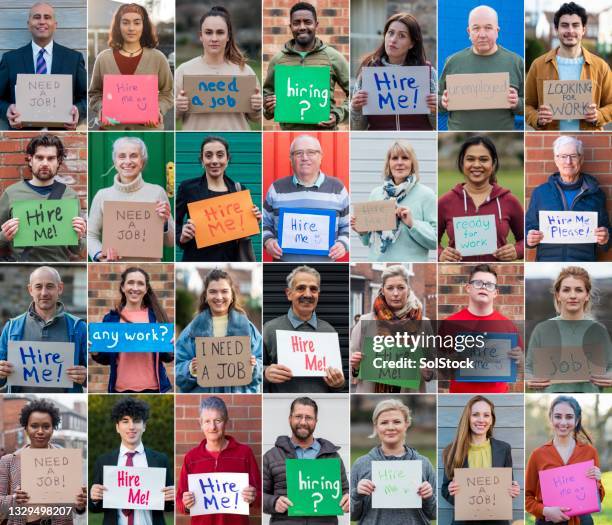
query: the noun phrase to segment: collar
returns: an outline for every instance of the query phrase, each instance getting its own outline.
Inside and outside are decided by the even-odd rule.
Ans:
[[[290,322],[294,328],[298,328],[300,326],[304,324],[308,324],[316,330],[317,328],[317,319],[316,312],[314,312],[309,320],[305,321],[296,316],[291,307],[290,307],[287,315]]]
[[[545,62],[552,62],[556,63],[557,52],[561,46],[557,46],[557,47],[548,52],[545,56]],[[584,62],[590,65],[593,61],[593,56],[588,50],[581,46],[582,50],[582,55],[584,59]]]
[[[50,320],[45,320],[36,312],[33,300],[28,307],[28,315],[33,317],[36,321],[47,324],[45,325],[52,324],[58,318],[64,315],[65,311],[63,303],[58,301],[56,305],[56,310],[55,315]]]
[[[292,182],[295,186],[312,187],[314,186],[318,188],[322,185],[325,179],[325,175],[321,170],[318,177],[312,186],[307,186],[300,181],[295,174],[294,174],[292,178]]]
[[[321,449],[321,445],[317,439],[314,439],[312,444],[308,447],[303,450],[308,450],[312,449],[314,451],[318,454],[319,453]],[[304,449],[300,445],[295,443],[290,437],[289,439],[291,444],[296,450],[300,448]]]
[[[53,52],[53,45],[54,43],[52,39],[44,48],[46,52],[49,56],[52,56]],[[31,43],[34,54],[38,54],[42,48],[42,47],[37,44],[33,41]]]
[[[132,450],[129,449],[123,445],[123,442],[120,446],[119,453],[119,458],[127,454],[125,453],[132,452],[136,452],[139,454],[144,454],[145,452],[144,446],[142,442],[142,440],[136,449]]]
[[[120,182],[118,173],[114,175],[114,185],[115,189],[124,193],[132,193],[137,191],[144,186],[144,180],[141,172],[135,180],[129,183],[124,183]]]

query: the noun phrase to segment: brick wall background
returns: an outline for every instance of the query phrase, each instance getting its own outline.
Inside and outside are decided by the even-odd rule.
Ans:
[[[525,178],[526,194],[525,211],[529,206],[530,199],[534,188],[546,182],[549,176],[558,170],[554,162],[552,145],[555,139],[562,134],[558,132],[534,132],[525,134]],[[612,133],[582,132],[578,135],[584,146],[584,162],[581,170],[596,177],[607,198],[607,205],[608,215],[612,214]],[[604,252],[600,250],[598,261],[612,261],[612,251]],[[525,250],[525,261],[535,261],[535,250]],[[571,136],[576,136],[576,134],[566,133]]]
[[[102,263],[89,265],[88,280],[88,322],[102,322],[102,318],[109,310],[114,309],[120,298],[119,286],[121,273],[127,268],[135,265],[128,263]],[[137,264],[150,275],[152,287],[171,322],[174,322],[175,301],[174,296],[174,264],[169,263]],[[107,392],[110,367],[98,364],[90,358],[88,359],[89,379],[88,388],[89,392]],[[174,368],[173,363],[165,363],[166,371],[172,384],[174,385]]]
[[[225,402],[229,413],[229,422],[226,428],[226,434],[231,435],[240,443],[248,445],[254,453],[258,466],[261,472],[262,441],[262,414],[261,395],[235,394],[222,395],[218,394]],[[177,394],[175,398],[175,478],[177,486],[185,454],[200,443],[204,437],[199,424],[199,404],[207,395]],[[250,525],[259,525],[261,518],[261,506],[251,506]],[[180,515],[177,510],[175,525],[188,525],[191,519],[187,516]]]

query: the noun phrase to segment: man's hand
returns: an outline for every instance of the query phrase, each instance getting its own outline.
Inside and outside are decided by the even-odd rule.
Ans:
[[[510,109],[514,109],[517,107],[519,100],[518,92],[514,87],[510,87],[508,92],[508,96],[507,98],[508,102],[510,105]]]
[[[168,502],[169,501],[174,501],[175,497],[175,487],[173,486],[170,486],[162,488],[162,491],[164,495],[164,501]]]
[[[291,369],[285,365],[275,364],[271,364],[265,368],[264,374],[267,381],[271,383],[283,383],[292,379],[293,375]]]
[[[276,95],[268,95],[264,97],[264,103],[263,101],[264,109],[266,112],[271,114],[273,119],[276,102]]]
[[[607,227],[601,226],[602,227],[597,227],[595,230],[595,235],[597,243],[597,244],[601,245],[605,245],[608,243],[609,237],[609,231]]]
[[[335,261],[343,257],[346,253],[346,249],[343,243],[337,241],[330,249],[328,256],[334,261]]]
[[[593,103],[588,106],[588,109],[584,116],[586,121],[591,123],[595,125],[597,121],[598,117],[597,108],[597,104]]]
[[[72,219],[72,225],[73,229],[77,234],[78,238],[81,239],[86,236],[87,228],[87,224],[85,220],[81,217],[77,216]]]
[[[340,388],[344,385],[345,379],[344,381],[344,376],[342,370],[331,367],[326,368],[326,374],[323,378],[324,382],[331,388]]]
[[[544,233],[542,231],[536,230],[529,230],[527,236],[527,245],[530,247],[534,247],[540,244],[544,237]]]
[[[281,258],[283,254],[283,252],[276,239],[274,238],[270,238],[265,242],[264,247],[270,256],[277,260]]]
[[[335,114],[336,113],[330,112],[330,116],[328,120],[320,122],[316,125],[318,126],[325,129],[333,129],[337,126],[338,122],[338,121]]]
[[[21,121],[21,115],[17,110],[15,104],[11,104],[8,109],[6,114],[8,122],[11,127],[15,129],[20,129],[23,127],[23,123]]]
[[[87,367],[80,365],[76,365],[66,369],[66,373],[69,379],[75,383],[82,385],[84,384],[87,378]]]
[[[103,498],[103,492],[109,489],[106,488],[106,487],[100,484],[93,484],[90,490],[90,494],[91,500],[96,501],[101,501]]]
[[[279,497],[276,501],[274,509],[276,513],[284,513],[287,511],[288,507],[293,506],[293,503],[285,496],[279,496]]]
[[[14,370],[14,366],[11,362],[3,360],[0,360],[0,378],[6,378],[12,374]]]
[[[79,112],[77,107],[76,106],[72,106],[70,113],[72,120],[68,123],[64,123],[64,128],[67,130],[76,130],[77,124],[78,126],[79,116]]]
[[[537,125],[540,127],[544,127],[553,121],[553,116],[552,111],[550,106],[543,104],[539,106],[538,111]]]
[[[9,242],[13,240],[18,231],[19,227],[19,218],[12,218],[3,223],[0,227],[5,237]]]
[[[442,95],[440,102],[441,106],[446,110],[448,109],[448,90],[445,89]]]
[[[341,501],[340,500],[340,505],[344,513],[348,513],[349,511],[349,495],[348,493],[343,495]]]

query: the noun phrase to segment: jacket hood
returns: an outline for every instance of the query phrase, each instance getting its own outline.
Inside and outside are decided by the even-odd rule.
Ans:
[[[275,445],[286,453],[292,456],[295,456],[295,450],[293,445],[290,440],[289,436],[279,436],[276,440]],[[325,454],[332,454],[338,452],[340,448],[329,441],[323,438],[315,438],[321,446],[319,456]]]
[[[300,55],[300,53],[295,50],[295,41],[296,40],[292,39],[286,42],[281,52],[288,55]],[[307,52],[309,54],[319,52],[323,50],[328,45],[323,42],[317,37],[315,39],[315,44],[313,48]]]
[[[405,460],[413,460],[420,459],[421,455],[416,452],[417,451],[405,445],[404,446],[404,454],[401,456],[394,457],[390,459],[384,455],[380,446],[375,447],[370,450],[367,455],[373,461]]]
[[[489,212],[499,216],[500,221],[502,216],[502,203],[504,198],[511,193],[509,189],[501,187],[497,183],[493,183],[490,195],[487,198],[480,207],[480,210],[493,206]],[[457,204],[461,206],[467,215],[468,209],[468,196],[467,192],[464,188],[464,183],[459,183],[451,189],[451,193],[456,197]]]
[[[583,191],[594,192],[599,191],[599,183],[597,179],[593,176],[589,174],[581,172],[580,175],[582,178],[582,184],[581,188]],[[561,184],[561,178],[559,172],[555,172],[549,177],[548,182],[553,185],[557,186],[557,185]]]

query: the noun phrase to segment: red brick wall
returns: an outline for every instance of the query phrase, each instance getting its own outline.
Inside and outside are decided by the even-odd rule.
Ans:
[[[525,209],[527,211],[533,189],[546,181],[549,175],[558,171],[553,159],[552,143],[562,134],[558,132],[533,132],[525,134],[525,166],[526,204]],[[583,142],[584,148],[584,162],[581,170],[596,177],[607,198],[608,215],[612,214],[612,133],[583,132],[579,134],[564,133],[568,135],[575,136]],[[612,261],[612,251],[604,252],[600,251],[599,261]],[[535,250],[526,250],[526,261],[535,261]]]
[[[119,289],[120,275],[127,267],[135,265],[130,263],[97,263],[88,265],[88,322],[101,322],[104,315],[114,308],[120,297]],[[149,273],[151,280],[151,285],[172,323],[174,320],[175,303],[174,294],[174,264],[169,263],[136,264]],[[97,364],[90,357],[88,363],[89,381],[88,386],[89,392],[107,392],[110,367]],[[174,385],[174,363],[165,363],[166,370],[172,384]]]
[[[27,399],[14,398],[12,399],[4,399],[0,416],[3,422],[4,442],[5,453],[11,453],[24,444],[19,445],[17,441],[17,435],[22,429],[19,419],[22,408],[27,404]]]
[[[229,394],[225,395],[217,394],[225,401],[229,415],[229,422],[225,432],[239,442],[247,445],[252,449],[261,472],[262,445],[261,424],[262,413],[261,396],[249,394]],[[176,394],[175,399],[175,478],[177,486],[185,454],[200,443],[204,437],[199,424],[199,406],[202,399],[208,395]],[[261,508],[251,506],[250,525],[259,525],[261,521]],[[189,525],[189,517],[182,515],[176,512],[176,525]]]

